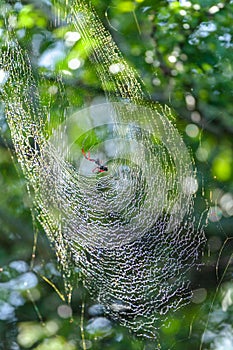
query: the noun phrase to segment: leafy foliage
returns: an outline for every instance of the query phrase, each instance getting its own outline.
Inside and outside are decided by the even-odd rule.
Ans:
[[[203,191],[210,206],[210,220],[206,230],[209,253],[203,259],[205,264],[199,274],[192,276],[192,284],[197,291],[201,288],[208,291],[208,298],[200,301],[201,308],[195,304],[174,315],[170,326],[161,330],[162,349],[183,349],[185,345],[190,349],[197,349],[206,323],[205,314],[211,316],[203,340],[206,348],[219,348],[225,342],[224,329],[230,332],[231,297],[232,289],[230,257],[233,217],[233,164],[232,137],[233,133],[232,98],[233,85],[232,78],[232,30],[233,5],[231,1],[156,1],[111,1],[107,6],[104,0],[95,0],[93,3],[127,60],[138,71],[153,99],[167,104],[176,111],[175,123],[189,146],[198,167],[199,191],[196,209],[197,216],[201,214],[207,205],[200,200],[199,194]],[[24,274],[11,268],[10,263],[20,259],[30,263],[33,244],[33,232],[30,213],[30,203],[20,171],[12,162],[10,137],[4,116],[4,105],[0,107],[1,140],[0,157],[0,186],[2,195],[0,201],[1,242],[0,253],[2,266],[0,303],[7,303],[11,305],[14,316],[8,324],[3,320],[0,336],[10,348],[10,343],[18,342],[22,348],[46,349],[46,340],[58,349],[64,347],[72,349],[83,346],[82,337],[79,327],[81,320],[81,297],[73,300],[74,319],[72,323],[56,311],[62,303],[52,288],[42,281],[29,289],[45,322],[45,329],[41,324],[36,309],[25,290],[17,291],[21,305],[11,304],[12,292],[4,283],[15,280],[17,274]],[[10,33],[9,28],[16,34],[22,46],[28,49],[35,71],[43,75],[40,91],[44,107],[49,105],[54,122],[68,104],[73,111],[88,101],[102,98],[103,92],[92,66],[89,62],[79,37],[74,35],[71,26],[57,26],[57,18],[48,2],[22,1],[0,1],[0,44]],[[107,323],[104,331],[93,324],[93,318],[102,317],[101,313],[96,315],[88,312],[84,316],[86,345],[95,349],[140,349],[145,345],[131,336],[123,329]],[[51,259],[51,251],[41,232],[33,269],[57,285],[61,283],[59,273],[50,272],[47,264]],[[220,274],[217,282],[229,281],[217,289],[216,300],[210,311],[211,299],[216,290],[215,270],[216,265]],[[61,74],[61,91],[65,90],[67,100],[58,98],[57,87],[54,83],[56,74]],[[34,334],[34,340],[25,344],[27,332]],[[193,329],[190,337],[188,328],[191,324]],[[13,338],[9,333],[13,328],[15,333]],[[217,321],[224,320],[224,327]],[[148,349],[153,345],[145,344]]]

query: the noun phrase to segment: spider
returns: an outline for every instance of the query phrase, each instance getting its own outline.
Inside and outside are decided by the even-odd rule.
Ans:
[[[108,171],[108,167],[106,165],[102,164],[101,163],[99,159],[94,159],[90,158],[90,153],[89,151],[87,156],[83,148],[82,149],[82,153],[85,158],[90,161],[94,162],[97,166],[98,167],[96,167],[91,171],[94,172],[100,173]]]

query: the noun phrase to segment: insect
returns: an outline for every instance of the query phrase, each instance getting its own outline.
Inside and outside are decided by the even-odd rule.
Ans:
[[[87,156],[83,148],[82,149],[82,153],[85,158],[90,161],[94,162],[97,166],[98,167],[96,167],[91,171],[94,172],[100,173],[108,171],[108,167],[106,165],[102,164],[101,163],[99,159],[96,159],[96,160],[92,158],[90,158],[90,153],[89,151]]]

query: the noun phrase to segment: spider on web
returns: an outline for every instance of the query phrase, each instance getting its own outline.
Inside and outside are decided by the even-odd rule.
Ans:
[[[108,171],[108,167],[104,164],[101,164],[100,160],[98,158],[96,159],[90,158],[90,153],[89,151],[87,156],[86,153],[82,147],[82,153],[84,157],[88,160],[94,162],[97,166],[91,171],[94,173],[100,173]]]

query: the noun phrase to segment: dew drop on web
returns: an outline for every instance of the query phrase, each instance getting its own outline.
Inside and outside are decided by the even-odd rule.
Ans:
[[[136,72],[128,66],[119,50],[93,10],[80,1],[74,3],[67,1],[65,13],[69,13],[68,21],[72,20],[75,29],[84,41],[84,46],[91,43],[91,37],[96,37],[92,58],[97,67],[97,73],[106,93],[106,102],[98,105],[94,103],[70,115],[62,115],[60,123],[48,134],[47,130],[49,122],[41,105],[39,94],[28,57],[16,42],[8,42],[1,55],[0,62],[0,76],[6,114],[17,156],[29,185],[37,219],[43,227],[56,250],[58,261],[62,267],[67,288],[71,290],[71,260],[79,267],[87,288],[108,315],[141,336],[157,338],[158,321],[164,322],[168,313],[176,310],[190,301],[192,295],[186,273],[197,263],[205,238],[198,219],[194,217],[194,199],[198,186],[193,162],[180,135],[171,122],[171,113],[169,109],[144,101],[145,93]],[[92,170],[98,164],[105,164],[108,170],[101,173]],[[90,153],[90,157],[83,157],[82,149]]]

